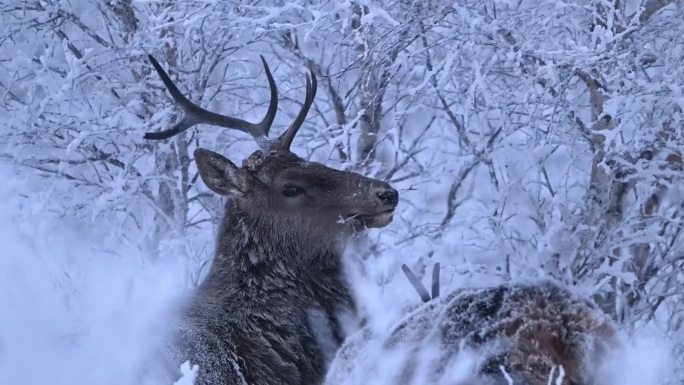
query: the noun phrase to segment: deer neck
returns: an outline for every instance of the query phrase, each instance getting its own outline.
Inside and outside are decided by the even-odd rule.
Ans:
[[[255,217],[237,207],[229,204],[222,222],[218,239],[216,253],[208,279],[220,282],[223,287],[231,282],[242,282],[246,279],[260,280],[267,277],[279,277],[280,281],[289,279],[299,286],[312,286],[322,285],[343,286],[344,291],[349,291],[343,275],[342,254],[348,240],[332,241],[314,231],[306,231],[293,225],[283,218],[263,217]]]

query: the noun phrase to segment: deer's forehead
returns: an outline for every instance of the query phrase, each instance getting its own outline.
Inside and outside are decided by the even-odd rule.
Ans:
[[[282,170],[282,175],[284,178],[303,179],[321,183],[334,181],[343,179],[346,174],[345,172],[327,167],[319,163],[302,161],[300,163],[291,165]]]
[[[308,185],[329,185],[334,184],[340,186],[353,186],[358,187],[369,182],[373,183],[373,180],[365,177],[363,175],[347,171],[338,170],[316,162],[307,161],[292,153],[286,152],[272,153],[265,157],[262,157],[258,167],[271,178],[290,180],[306,181]]]

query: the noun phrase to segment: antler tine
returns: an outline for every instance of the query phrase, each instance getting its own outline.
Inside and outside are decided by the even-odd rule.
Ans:
[[[266,148],[268,144],[267,137],[277,111],[278,97],[277,88],[270,70],[262,55],[261,58],[268,80],[271,93],[269,107],[266,115],[261,122],[254,124],[238,118],[218,114],[199,107],[182,94],[165,71],[153,56],[147,55],[150,61],[177,105],[181,108],[184,114],[183,118],[170,129],[158,132],[145,133],[144,138],[150,140],[161,140],[170,138],[198,124],[206,124],[239,130],[251,134],[261,148]]]
[[[432,280],[432,299],[439,297],[440,293],[440,262],[436,262],[433,267]]]
[[[317,79],[314,72],[310,70],[311,76],[306,75],[306,93],[305,100],[295,120],[289,128],[279,137],[275,143],[275,147],[279,150],[284,151],[289,151],[291,145],[294,138],[304,121],[314,101],[317,90]]]
[[[417,292],[423,302],[428,302],[435,299],[435,298],[439,297],[440,293],[439,281],[440,263],[437,262],[433,267],[432,278],[432,282],[431,289],[432,291],[431,296],[418,278],[406,264],[402,264],[402,269],[406,276],[409,281]]]
[[[417,292],[423,302],[426,303],[430,301],[431,299],[430,295],[421,282],[416,276],[413,272],[406,264],[402,264],[402,269],[407,278]]]

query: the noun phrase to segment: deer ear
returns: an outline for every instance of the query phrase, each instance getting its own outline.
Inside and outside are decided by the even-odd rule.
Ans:
[[[229,196],[243,196],[247,193],[249,186],[248,177],[244,171],[238,167],[228,159],[218,153],[202,148],[197,148],[194,152],[195,161],[201,178],[208,187],[217,194]]]

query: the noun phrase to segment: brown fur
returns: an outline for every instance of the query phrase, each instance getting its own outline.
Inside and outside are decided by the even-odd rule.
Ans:
[[[611,348],[618,344],[617,330],[612,321],[590,300],[579,297],[560,285],[546,282],[507,284],[489,288],[460,290],[422,305],[402,320],[384,338],[376,336],[366,330],[351,338],[339,352],[328,379],[330,385],[339,383],[346,370],[353,370],[354,359],[366,345],[379,338],[386,349],[406,349],[413,352],[409,357],[417,357],[421,349],[430,346],[439,348],[439,359],[431,364],[432,380],[438,379],[458,358],[464,348],[477,349],[484,358],[468,384],[508,384],[500,369],[501,365],[514,380],[514,384],[546,385],[555,369],[553,384],[558,374],[558,366],[562,366],[565,373],[562,385],[593,385],[595,371]],[[410,360],[397,371],[402,384],[413,383],[418,362]]]

